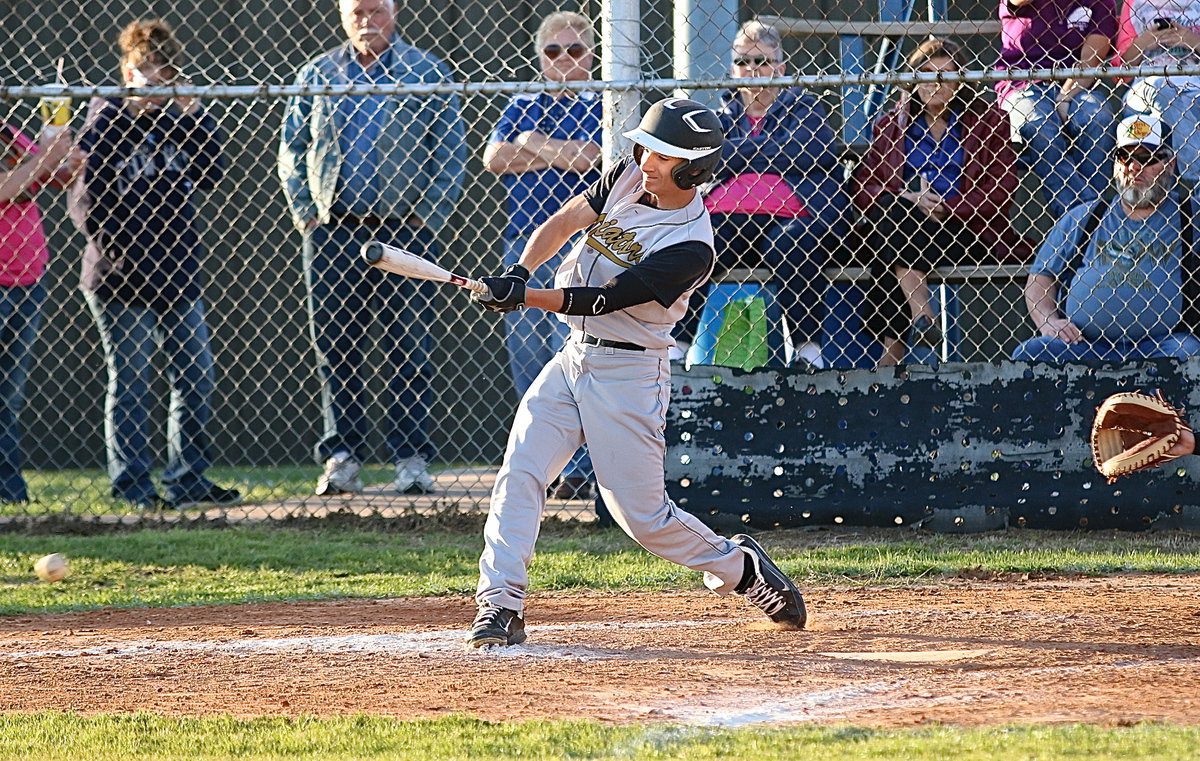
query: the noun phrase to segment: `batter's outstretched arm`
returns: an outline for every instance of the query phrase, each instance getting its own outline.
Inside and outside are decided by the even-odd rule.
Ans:
[[[518,264],[533,272],[563,248],[573,235],[593,224],[600,216],[592,208],[585,197],[578,195],[568,201],[532,233]]]
[[[564,314],[591,316],[602,315],[655,300],[655,295],[651,289],[635,277],[629,277],[623,274],[600,287],[575,287],[563,289],[528,289],[526,293],[526,305]]]
[[[697,241],[690,241],[661,249],[602,285],[546,290],[529,289],[525,296],[524,304],[570,315],[592,316],[605,314],[653,301],[667,308],[691,289],[707,279],[711,271],[714,255],[712,247]]]

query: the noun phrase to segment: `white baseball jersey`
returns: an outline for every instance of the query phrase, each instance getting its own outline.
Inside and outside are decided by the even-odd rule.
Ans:
[[[692,292],[711,277],[715,257],[711,221],[699,192],[685,208],[665,210],[638,202],[645,195],[642,171],[633,161],[623,166],[614,167],[589,193],[594,209],[598,201],[603,201],[599,219],[587,230],[559,267],[553,284],[557,288],[603,286],[618,275],[645,262],[666,249],[673,247],[703,248],[708,263],[702,275],[677,287],[661,282],[664,276],[650,264],[645,264],[643,279],[660,298],[667,293],[668,303],[653,301],[602,315],[589,316],[559,315],[572,329],[604,339],[631,343],[651,349],[663,349],[675,345],[670,333],[676,322],[684,316]]]

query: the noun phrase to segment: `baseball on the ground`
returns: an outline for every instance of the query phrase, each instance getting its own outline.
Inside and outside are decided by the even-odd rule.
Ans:
[[[42,557],[35,562],[34,569],[38,577],[44,581],[51,582],[56,582],[61,580],[68,575],[68,565],[66,559],[62,554],[54,553]]]

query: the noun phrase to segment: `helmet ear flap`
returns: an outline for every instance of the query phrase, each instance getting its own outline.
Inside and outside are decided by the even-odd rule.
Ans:
[[[695,168],[692,161],[686,161],[673,168],[671,174],[674,183],[680,188],[686,190],[694,187],[698,184],[695,180]]]
[[[701,185],[711,180],[720,158],[720,153],[710,155],[687,161],[674,168],[672,172],[672,177],[676,185],[682,189],[690,189]]]

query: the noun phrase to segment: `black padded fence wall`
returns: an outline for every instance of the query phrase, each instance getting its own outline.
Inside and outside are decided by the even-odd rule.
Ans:
[[[791,370],[750,372],[708,366],[677,370],[667,434],[667,487],[680,506],[714,524],[737,522],[759,528],[819,525],[922,526],[941,531],[982,531],[1007,527],[1140,530],[1169,527],[1200,529],[1200,456],[1186,456],[1158,470],[1136,474],[1111,485],[1095,469],[1090,453],[1090,426],[1098,404],[1117,391],[1161,389],[1168,399],[1191,410],[1200,402],[1200,358],[1181,363],[1174,360],[1056,365],[1011,362],[897,367],[882,371],[855,370],[811,373]]]

